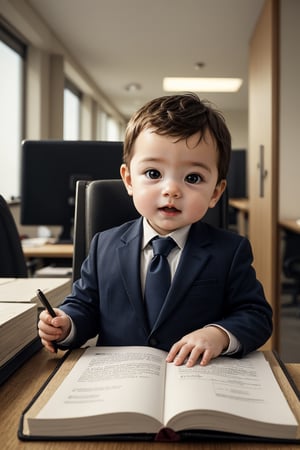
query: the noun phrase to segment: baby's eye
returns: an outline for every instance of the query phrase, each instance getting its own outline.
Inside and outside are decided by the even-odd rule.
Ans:
[[[195,173],[190,173],[192,174],[188,174],[185,178],[185,181],[188,183],[192,184],[196,184],[200,183],[203,179],[200,175]]]
[[[145,172],[146,177],[150,178],[151,179],[157,179],[161,177],[161,175],[159,171],[155,169],[150,169]]]

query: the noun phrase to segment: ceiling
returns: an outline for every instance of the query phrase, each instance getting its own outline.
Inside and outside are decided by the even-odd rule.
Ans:
[[[244,81],[238,93],[205,93],[198,96],[211,100],[221,110],[247,110],[247,81],[249,40],[262,7],[264,0],[26,0],[49,26],[59,40],[121,114],[127,118],[139,107],[152,98],[168,94],[162,91],[162,78],[168,76],[241,77]],[[139,83],[142,89],[134,92],[126,91],[125,87],[132,82]],[[199,62],[204,62],[205,66],[197,70],[194,65]]]

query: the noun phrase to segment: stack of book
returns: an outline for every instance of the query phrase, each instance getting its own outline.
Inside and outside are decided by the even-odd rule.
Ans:
[[[52,307],[58,307],[71,290],[71,280],[68,278],[0,278],[0,385],[22,364],[35,352],[41,348],[41,342],[38,335],[37,324],[39,312],[43,307],[38,298],[36,293],[37,289],[42,290],[46,295]]]
[[[22,364],[35,352],[42,346],[37,331],[37,305],[30,303],[10,303],[0,302],[0,385]]]
[[[0,303],[0,367],[2,366],[13,357],[21,350],[37,337],[37,305],[28,303]]]

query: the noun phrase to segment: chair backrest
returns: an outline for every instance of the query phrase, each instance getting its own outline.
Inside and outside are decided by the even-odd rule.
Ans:
[[[23,252],[17,228],[14,219],[7,203],[4,198],[0,195],[0,277],[26,277],[28,276],[25,258]]]
[[[73,281],[79,278],[81,265],[87,255],[92,237],[99,231],[103,231],[109,228],[120,225],[125,222],[140,217],[133,204],[132,198],[128,195],[122,180],[115,180],[96,180],[91,182],[87,181],[78,181],[76,185],[74,225],[74,238],[73,271]]]
[[[77,182],[76,189],[75,211],[74,224],[74,244],[73,267],[73,281],[79,278],[81,265],[88,252],[92,237],[98,232],[121,224],[139,217],[139,213],[135,209],[132,199],[128,194],[122,180],[96,180],[91,182],[83,181]],[[209,209],[205,216],[202,220],[210,224],[223,228],[227,228],[228,224],[228,195],[226,191],[221,198],[215,208]]]

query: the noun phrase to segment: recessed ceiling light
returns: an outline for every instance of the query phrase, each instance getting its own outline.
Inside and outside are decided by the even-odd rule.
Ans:
[[[242,79],[238,78],[205,78],[193,77],[189,78],[177,77],[167,77],[163,79],[163,87],[164,91],[174,92],[181,91],[208,92],[237,92],[242,84]]]
[[[141,85],[139,83],[135,82],[132,82],[130,83],[125,86],[125,90],[129,92],[135,92],[141,90]]]
[[[203,69],[205,67],[205,63],[203,62],[196,62],[194,65],[194,69],[197,70]]]

